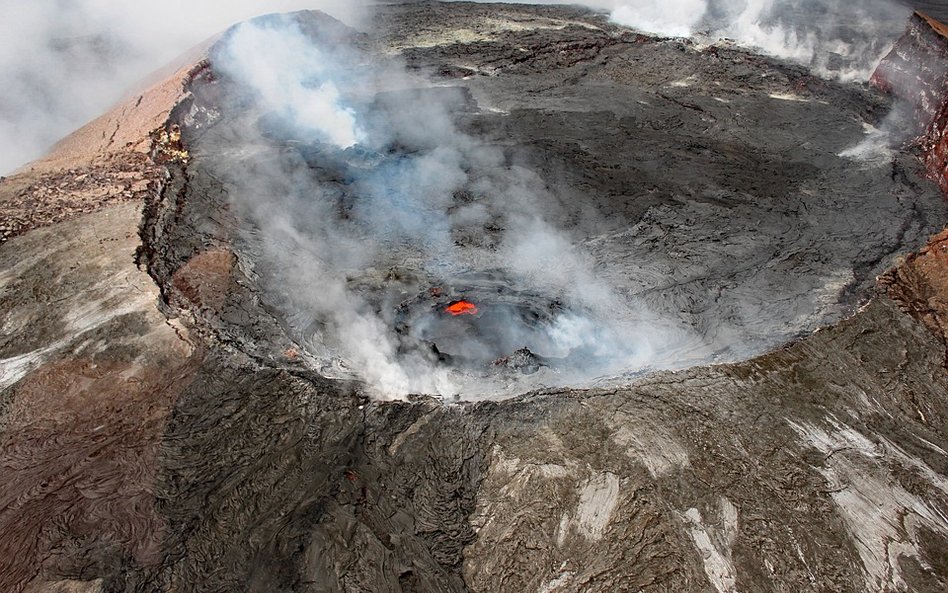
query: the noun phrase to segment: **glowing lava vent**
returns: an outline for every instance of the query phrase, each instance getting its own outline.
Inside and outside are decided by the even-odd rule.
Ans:
[[[443,310],[453,316],[470,315],[476,315],[479,311],[478,307],[475,304],[465,300],[459,300],[451,303]]]

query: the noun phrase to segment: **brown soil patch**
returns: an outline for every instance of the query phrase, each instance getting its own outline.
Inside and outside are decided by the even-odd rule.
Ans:
[[[230,283],[232,271],[236,261],[235,255],[231,251],[224,249],[218,249],[202,253],[192,258],[173,275],[172,280],[173,285],[180,297],[189,302],[191,306],[206,307],[216,310],[222,307],[226,298],[226,291]]]
[[[902,265],[881,277],[880,282],[887,289],[889,296],[899,304],[902,309],[923,323],[934,333],[940,337],[948,340],[948,228],[931,239],[928,245],[917,253],[910,255]]]
[[[165,524],[155,508],[154,490],[159,443],[177,396],[188,383],[192,364],[181,363],[172,369],[153,362],[141,367],[133,363],[83,359],[67,359],[45,366],[25,378],[12,393],[12,406],[0,443],[0,533],[0,590],[18,592],[34,579],[55,580],[58,574],[80,574],[86,569],[132,558],[141,567],[158,563]]]

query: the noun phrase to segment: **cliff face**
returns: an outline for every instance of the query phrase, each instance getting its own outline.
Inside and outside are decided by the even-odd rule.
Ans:
[[[943,192],[948,193],[948,26],[917,11],[910,20],[907,30],[880,64],[870,80],[873,85],[895,96],[911,105],[917,129],[917,140],[929,177],[939,185]]]

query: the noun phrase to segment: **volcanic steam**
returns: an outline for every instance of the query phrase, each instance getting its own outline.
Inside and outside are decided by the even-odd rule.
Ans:
[[[313,369],[328,377],[357,379],[380,398],[422,393],[469,397],[507,395],[544,387],[619,383],[646,372],[740,358],[773,346],[842,315],[888,255],[926,219],[890,224],[908,213],[885,186],[896,181],[887,173],[851,172],[836,155],[861,134],[862,126],[833,108],[780,99],[781,83],[799,71],[761,64],[760,91],[724,93],[710,82],[693,97],[672,98],[676,87],[612,86],[608,97],[598,97],[602,85],[562,86],[564,104],[554,107],[543,91],[506,96],[492,90],[492,75],[452,83],[410,63],[410,55],[380,50],[376,40],[313,12],[257,19],[230,30],[211,53],[212,81],[194,91],[196,99],[181,123],[192,157],[187,169],[226,196],[229,212],[241,222],[235,245],[240,266]],[[727,67],[718,56],[656,41],[647,54],[665,83],[668,69],[659,63]],[[742,113],[767,115],[761,126],[771,144],[744,145],[753,134],[731,134],[731,120]],[[622,30],[582,32],[604,47],[625,43]],[[854,91],[820,84],[826,100],[850,106]],[[855,226],[841,205],[858,194],[861,222]],[[623,76],[621,62],[601,62],[597,76]],[[570,29],[549,27],[543,32],[569,48]],[[842,128],[840,137],[826,138],[824,120]],[[565,51],[529,54],[543,60],[566,55]]]

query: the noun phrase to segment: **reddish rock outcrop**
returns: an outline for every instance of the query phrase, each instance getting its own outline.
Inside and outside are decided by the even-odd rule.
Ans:
[[[879,65],[871,78],[871,84],[912,104],[917,125],[917,140],[928,175],[948,195],[948,26],[920,12],[915,12],[906,31]]]
[[[917,253],[909,255],[904,263],[881,277],[880,282],[890,296],[904,312],[908,313],[920,321],[939,338],[948,341],[948,272],[948,229],[932,238],[928,245]]]

